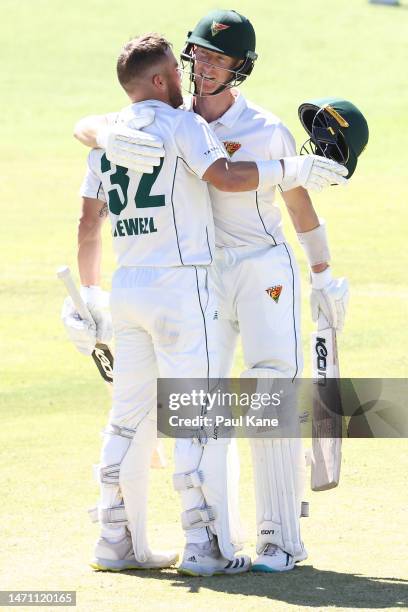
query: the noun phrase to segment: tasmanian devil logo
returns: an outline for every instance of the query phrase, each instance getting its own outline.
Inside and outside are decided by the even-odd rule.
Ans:
[[[283,287],[282,285],[278,285],[266,289],[267,294],[273,299],[276,304],[279,300]]]
[[[317,337],[316,340],[315,350],[316,356],[316,363],[318,375],[322,385],[326,381],[327,369],[327,360],[328,350],[327,350],[325,338]]]
[[[237,151],[241,148],[241,144],[237,142],[229,141],[224,141],[223,143],[226,150],[231,157],[236,151]]]
[[[213,21],[212,24],[211,28],[211,32],[213,37],[217,35],[220,32],[229,28],[231,26],[226,25]]]

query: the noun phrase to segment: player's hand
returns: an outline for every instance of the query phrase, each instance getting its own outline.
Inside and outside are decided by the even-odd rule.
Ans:
[[[109,295],[98,287],[81,287],[81,295],[92,317],[92,320],[83,320],[76,310],[71,298],[69,297],[64,300],[61,316],[66,330],[70,339],[74,344],[79,352],[86,355],[91,355],[97,342],[108,343],[112,337],[112,323],[110,314],[107,308]]]
[[[281,185],[283,188],[288,189],[301,186],[308,190],[320,191],[325,188],[335,184],[339,185],[348,183],[346,178],[348,171],[346,167],[332,160],[316,155],[306,155],[283,158],[284,168],[284,173]]]
[[[310,298],[312,318],[314,322],[319,320],[319,315],[323,314],[327,321],[329,326],[334,328],[338,331],[341,331],[344,325],[346,311],[349,299],[349,286],[346,278],[334,279],[331,274],[330,267],[322,272],[318,273],[311,272],[312,280],[312,289]]]
[[[162,140],[158,137],[140,130],[148,125],[154,120],[154,109],[144,109],[142,113],[125,115],[123,122],[105,127],[99,130],[96,135],[96,139],[99,147],[105,149],[107,159],[113,163],[137,172],[148,173],[152,173],[155,166],[160,165],[160,160],[165,154]]]

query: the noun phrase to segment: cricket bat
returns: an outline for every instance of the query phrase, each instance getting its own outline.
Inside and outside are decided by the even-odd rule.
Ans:
[[[77,311],[83,320],[92,321],[92,317],[78,290],[74,281],[69,267],[64,266],[57,269],[57,276],[64,284],[72,300]],[[113,355],[108,345],[101,343],[97,343],[93,352],[92,353],[92,357],[98,369],[100,374],[105,381],[111,385],[113,381]]]
[[[312,376],[314,380],[313,391],[312,446],[311,481],[311,487],[313,491],[321,491],[328,490],[337,486],[340,478],[342,435],[342,409],[339,382],[340,375],[338,357],[336,333],[335,329],[330,327],[326,318],[320,313],[318,323],[318,331],[311,334],[312,344]]]
[[[92,357],[102,378],[108,385],[110,391],[112,391],[113,377],[113,356],[111,350],[107,344],[101,343],[97,343],[92,353]],[[57,276],[64,284],[71,298],[77,311],[84,320],[92,321],[92,316],[81,296],[74,281],[70,270],[68,266],[62,266],[57,271]],[[158,468],[164,468],[167,464],[164,448],[160,439],[158,439],[157,444],[152,456],[151,467]]]

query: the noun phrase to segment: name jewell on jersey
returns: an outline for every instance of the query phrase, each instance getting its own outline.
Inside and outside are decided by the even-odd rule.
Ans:
[[[201,178],[210,165],[220,158],[226,158],[226,153],[203,119],[194,113],[187,113],[154,99],[131,105],[132,112],[137,113],[147,106],[155,108],[155,121],[144,130],[163,139],[166,154],[152,174],[141,174],[110,163],[101,149],[93,149],[88,156],[88,170],[80,190],[81,196],[107,201],[112,227],[113,244],[119,266],[160,266],[207,265],[212,262],[214,247],[214,231],[211,204],[207,184]],[[123,110],[129,116],[128,108]]]

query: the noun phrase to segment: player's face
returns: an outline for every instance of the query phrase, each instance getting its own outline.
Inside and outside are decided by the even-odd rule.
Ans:
[[[194,46],[194,53],[195,59],[194,66],[195,80],[197,95],[209,95],[216,91],[222,85],[229,81],[232,75],[231,71],[239,64],[239,60],[219,53],[214,52],[199,46]]]
[[[181,83],[181,75],[178,63],[172,51],[169,49],[166,67],[166,78],[168,101],[173,108],[177,108],[183,104],[182,88]]]

